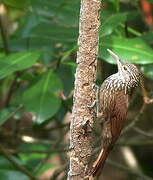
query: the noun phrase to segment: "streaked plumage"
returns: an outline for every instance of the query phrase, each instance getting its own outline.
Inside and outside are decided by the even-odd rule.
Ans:
[[[104,165],[106,159],[112,147],[120,134],[121,131],[123,127],[125,121],[128,108],[128,96],[132,88],[137,87],[140,79],[140,74],[136,66],[126,61],[124,61],[120,60],[118,56],[113,53],[112,51],[108,50],[111,55],[113,56],[117,63],[118,67],[118,71],[117,73],[110,76],[104,81],[100,89],[100,95],[99,99],[100,105],[100,110],[98,119],[102,120],[103,126],[103,130],[102,149],[97,159],[93,165],[92,171],[92,175],[95,176],[99,176],[101,172]]]

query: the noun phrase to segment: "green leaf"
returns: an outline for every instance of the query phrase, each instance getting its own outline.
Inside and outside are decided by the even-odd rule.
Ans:
[[[62,42],[66,43],[68,42],[75,43],[77,42],[78,32],[78,28],[72,27],[67,27],[58,25],[54,23],[51,24],[41,23],[40,24],[36,26],[36,27],[32,29],[31,33],[31,37],[35,37],[36,38],[40,37],[44,39],[48,39],[46,40],[50,41],[50,44],[54,42],[58,43],[62,43]]]
[[[72,75],[76,72],[74,72],[76,68],[72,67],[74,66],[69,66],[65,64],[62,63],[60,67],[57,69],[57,73],[60,78],[62,81],[64,85],[64,87],[63,91],[66,96],[68,96],[72,90],[73,88],[74,76]]]
[[[16,169],[13,165],[13,164],[9,162],[11,161],[9,161],[5,158],[1,156],[0,157],[0,169],[3,170],[1,169],[6,170],[16,170]]]
[[[0,156],[0,169],[7,170],[17,170],[17,168],[8,160],[4,157],[2,156]],[[20,165],[24,166],[25,168],[27,165],[25,163],[18,159],[14,156],[11,156],[14,160],[15,161]]]
[[[150,45],[153,44],[153,31],[152,31],[150,32],[149,32],[145,34],[144,33],[141,37],[146,43]]]
[[[144,73],[144,75],[150,79],[152,79],[153,81],[153,64],[149,64],[149,65],[142,66],[140,67],[140,71]]]
[[[58,24],[60,24],[68,26],[78,26],[79,15],[80,3],[79,1],[68,1],[60,0],[56,1],[44,0],[39,0],[35,1],[32,1],[32,6],[35,11],[39,16],[44,18],[46,22],[47,21],[50,21],[51,18],[54,18]]]
[[[49,145],[45,145],[40,142],[34,142],[30,143],[24,143],[20,145],[17,149],[17,150],[21,151],[19,154],[20,159],[25,163],[29,165],[32,170],[34,170],[36,166],[40,163],[40,161],[44,159],[46,155],[46,151],[47,153],[49,147],[51,146]],[[28,155],[27,157],[27,153],[22,152],[22,150],[24,151],[28,150],[32,152],[28,154]],[[39,153],[36,151],[45,151],[44,153]],[[54,153],[50,153],[50,157],[52,157]],[[40,169],[40,174],[43,170],[44,169],[42,166],[42,171]],[[39,175],[39,172],[38,173]]]
[[[16,38],[14,41],[14,39],[9,41],[9,49],[11,49],[13,51],[20,51],[31,50],[46,49],[50,52],[52,52],[53,47],[55,47],[55,43],[51,43],[51,41],[42,37],[36,36],[38,37],[29,38],[31,39],[27,38]],[[1,46],[2,48],[2,43]],[[28,47],[27,45],[28,43]]]
[[[31,67],[38,59],[40,55],[40,53],[38,52],[34,52],[28,51],[30,52],[26,51],[28,52],[21,52],[12,54],[8,56],[6,56],[0,57],[0,79],[1,79],[9,75],[10,74],[19,70],[21,70]]]
[[[11,7],[18,8],[24,8],[29,6],[31,1],[32,0],[21,0],[23,1],[19,0],[3,0],[3,2],[7,5]]]
[[[18,172],[16,167],[12,165],[12,163],[2,156],[0,156],[0,179],[3,180],[28,180],[28,177],[24,174],[19,171]],[[27,165],[15,157],[12,156],[13,159],[19,164],[25,167]]]
[[[29,180],[29,178],[24,174],[19,171],[11,170],[1,170],[0,168],[0,179],[3,180]]]
[[[30,40],[29,37],[29,33],[31,30],[33,28],[40,22],[36,14],[30,11],[27,15],[26,18],[26,19],[23,24],[23,22],[21,23],[20,21],[19,27],[14,33],[16,36],[15,40],[18,38],[26,38],[27,36],[28,40]],[[26,43],[26,45],[29,49],[29,43]]]
[[[40,170],[38,171],[37,175],[40,176],[46,171],[49,169],[57,167],[57,165],[50,163],[51,164],[46,164],[42,166]]]
[[[45,153],[38,153],[34,151],[41,150],[39,151],[44,150],[44,151],[46,150],[47,152],[48,147],[40,143],[33,142],[35,143],[24,143],[20,145],[17,149],[18,150],[22,150],[20,151],[24,150],[28,150],[26,151],[30,150],[34,152],[29,153],[28,157],[26,153],[24,153],[20,152],[19,155],[23,162],[25,162],[25,163],[30,165],[30,166],[32,165],[28,162],[34,160],[35,158],[35,160],[37,159],[37,163],[35,165],[39,162],[38,161],[39,161],[45,157]]]
[[[153,0],[147,0],[148,2],[153,3]]]
[[[99,57],[102,58],[108,62],[114,64],[115,62],[112,56],[111,57],[107,50],[108,49],[110,49],[111,50],[121,58],[121,59],[129,61],[133,63],[144,64],[149,64],[153,63],[153,51],[142,39],[138,38],[130,39],[122,38],[115,36],[106,36],[102,38],[101,37],[100,42]]]
[[[44,73],[35,84],[25,91],[24,94],[23,100],[25,105],[26,110],[30,112],[33,112],[34,116],[33,117],[34,122],[39,124],[45,122],[45,120],[46,120],[54,115],[58,110],[60,108],[61,102],[60,98],[58,97],[57,96],[59,92],[62,88],[62,84],[60,80],[53,72],[54,71],[51,71]]]
[[[137,12],[125,12],[121,13],[118,13],[111,16],[107,18],[106,19],[102,24],[100,32],[100,37],[105,36],[110,34],[115,30],[118,25],[127,21],[128,19],[128,21],[131,20],[131,19],[136,17],[137,13]]]

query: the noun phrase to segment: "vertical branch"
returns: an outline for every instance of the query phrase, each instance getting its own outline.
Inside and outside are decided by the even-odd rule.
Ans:
[[[88,173],[88,166],[92,151],[92,130],[94,118],[94,114],[88,109],[87,105],[91,104],[94,100],[95,94],[93,91],[93,87],[95,83],[96,78],[97,62],[98,48],[99,36],[100,18],[101,0],[81,0],[80,18],[79,35],[78,43],[79,49],[77,56],[77,62],[78,66],[76,70],[73,104],[71,123],[70,129],[71,133],[70,142],[71,151],[70,162],[70,167],[68,175],[68,180],[76,180],[87,179]]]
[[[8,44],[7,39],[7,35],[5,31],[2,19],[1,14],[0,17],[0,30],[1,34],[4,47],[5,53],[7,56],[9,53]]]

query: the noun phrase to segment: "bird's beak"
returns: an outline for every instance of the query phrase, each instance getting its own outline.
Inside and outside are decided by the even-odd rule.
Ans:
[[[109,49],[106,50],[110,53],[110,54],[115,60],[118,66],[121,66],[121,62],[119,57]]]

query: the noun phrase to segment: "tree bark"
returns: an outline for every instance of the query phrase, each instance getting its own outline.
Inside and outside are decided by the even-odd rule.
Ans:
[[[95,84],[97,67],[97,58],[98,52],[99,34],[100,20],[101,0],[81,0],[80,18],[79,33],[78,43],[79,49],[77,56],[77,63],[78,65],[76,71],[75,78],[75,82],[73,102],[73,106],[71,122],[70,131],[71,135],[70,136],[70,146],[71,150],[70,163],[70,167],[68,175],[68,180],[79,180],[88,179],[89,167],[89,163],[92,151],[93,137],[92,130],[94,122],[95,114],[94,116],[93,110],[88,109],[87,105],[91,105],[95,98],[95,92],[93,88]]]

